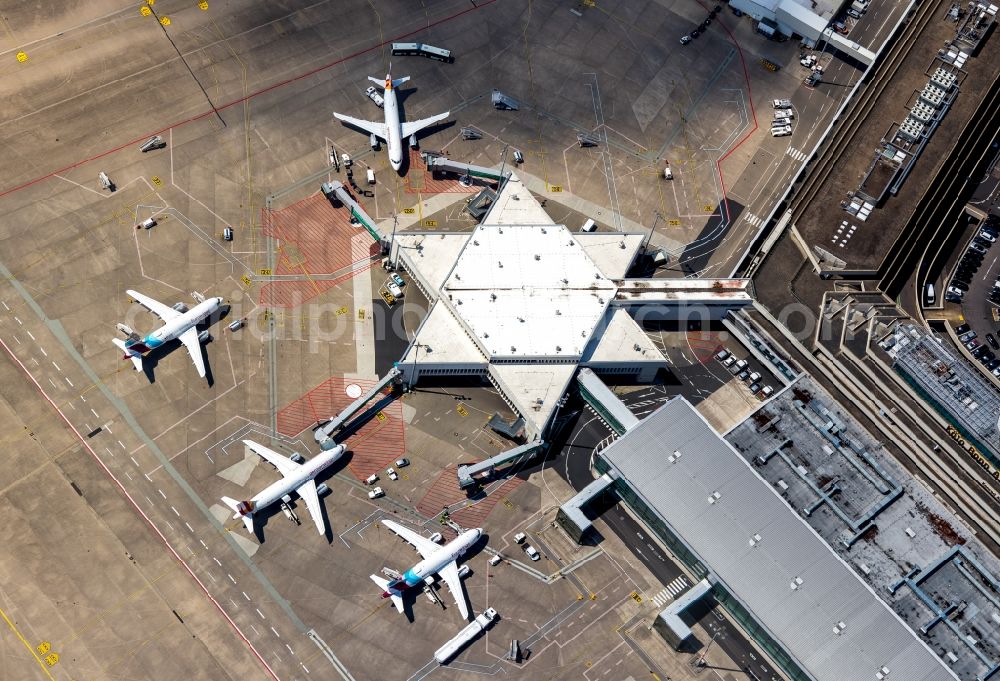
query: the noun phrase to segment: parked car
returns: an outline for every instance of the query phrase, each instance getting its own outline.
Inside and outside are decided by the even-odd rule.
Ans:
[[[744,382],[749,378],[750,374],[749,370],[744,369],[736,376],[739,380]]]
[[[517,533],[514,537],[514,541],[516,544],[520,544],[524,542],[526,538],[526,534],[523,532],[519,532],[521,533]]]
[[[716,353],[715,357],[717,360],[722,361],[729,357],[731,353],[727,349],[723,349]]]
[[[386,287],[390,294],[397,299],[402,298],[403,294],[401,288],[394,282],[390,280],[386,282]]]
[[[374,499],[382,497],[385,494],[381,487],[376,487],[368,492],[369,499]]]
[[[502,560],[502,555],[498,553],[491,556],[488,562],[490,566],[494,566],[498,565]]]
[[[755,383],[750,384],[749,389],[751,393],[755,394],[760,391],[761,387],[760,383]]]
[[[971,330],[970,324],[964,323],[954,328],[956,333],[956,334],[960,336],[965,333]]]
[[[410,461],[406,458],[400,458],[395,461],[395,466],[398,468],[402,468],[410,465]]]
[[[766,397],[770,396],[773,392],[773,388],[770,386],[764,386],[761,392],[762,396]]]
[[[390,480],[394,480],[392,481],[398,480],[398,475],[396,471],[391,467],[390,467],[386,469],[386,472]]]
[[[397,286],[401,287],[405,286],[405,283],[401,276],[396,273],[392,273],[391,278]]]
[[[969,288],[967,283],[960,281],[954,278],[951,283],[951,287],[953,287],[964,292],[967,292]]]
[[[366,478],[365,483],[367,485],[371,485],[378,481],[380,477],[376,474],[378,473],[374,473],[372,474]]]
[[[960,301],[963,295],[965,295],[963,291],[953,286],[949,286],[945,294],[950,294],[953,296],[957,296]]]
[[[524,550],[525,552],[532,561],[537,561],[540,559],[540,555],[536,549],[530,545],[525,545]]]
[[[982,239],[990,243],[994,243],[996,240],[996,234],[992,233],[984,228],[985,229],[981,229],[978,236]]]
[[[959,340],[964,343],[973,339],[977,337],[978,334],[974,331],[967,331],[959,336]]]
[[[986,253],[986,247],[978,243],[974,242],[969,245],[970,249],[976,252],[984,254]]]
[[[690,43],[692,39],[691,36],[686,34],[680,38],[680,44],[682,45],[686,45]]]
[[[761,378],[761,374],[757,372],[752,372],[749,377],[749,381],[756,382]]]

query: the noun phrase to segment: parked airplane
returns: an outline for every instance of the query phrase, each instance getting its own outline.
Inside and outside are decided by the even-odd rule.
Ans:
[[[427,118],[410,122],[400,122],[398,104],[394,88],[409,80],[409,76],[393,80],[388,72],[383,83],[379,79],[369,76],[369,80],[384,88],[384,123],[366,121],[334,112],[334,117],[346,124],[359,128],[387,142],[389,161],[393,169],[399,171],[403,161],[403,152],[402,139],[410,137],[410,146],[416,147],[416,132],[447,118],[451,111]]]
[[[128,295],[164,322],[160,328],[142,338],[126,325],[119,323],[116,328],[127,336],[126,340],[112,339],[113,343],[125,353],[122,359],[131,359],[137,371],[143,371],[143,355],[147,352],[175,339],[179,339],[186,347],[201,378],[207,376],[202,351],[202,343],[209,339],[208,331],[198,332],[196,326],[218,311],[223,302],[223,298],[217,297],[206,299],[198,294],[194,294],[200,302],[188,311],[181,303],[174,307],[169,307],[133,290],[127,290]]]
[[[468,570],[466,566],[460,571],[456,561],[466,550],[477,542],[482,534],[481,528],[467,530],[447,544],[442,546],[419,534],[388,519],[382,519],[383,524],[415,547],[423,559],[397,579],[391,582],[376,575],[371,575],[371,580],[383,589],[382,598],[391,598],[393,604],[399,612],[403,612],[402,593],[406,590],[420,585],[432,583],[434,573],[438,574],[447,585],[464,619],[468,619],[469,614],[461,578]]]
[[[222,501],[235,512],[234,519],[241,517],[248,531],[253,532],[253,514],[294,491],[303,499],[320,535],[325,534],[325,526],[319,500],[320,491],[329,491],[325,484],[318,489],[315,483],[315,476],[340,459],[347,447],[342,444],[321,453],[310,460],[300,463],[250,440],[243,440],[244,444],[276,467],[283,477],[270,485],[247,501],[237,501],[228,497],[222,497]]]

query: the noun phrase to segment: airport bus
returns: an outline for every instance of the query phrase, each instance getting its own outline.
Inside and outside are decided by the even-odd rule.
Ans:
[[[450,51],[445,49],[429,45],[418,43],[392,43],[392,48],[391,52],[393,56],[421,56],[436,60],[450,63],[454,61]]]

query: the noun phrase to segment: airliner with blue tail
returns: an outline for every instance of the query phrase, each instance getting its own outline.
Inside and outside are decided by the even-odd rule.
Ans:
[[[124,324],[118,323],[117,328],[128,337],[124,340],[115,338],[111,341],[124,352],[123,359],[130,359],[138,372],[143,370],[143,356],[148,352],[159,347],[172,340],[179,339],[187,349],[200,377],[207,376],[201,344],[209,339],[208,331],[198,332],[197,326],[217,312],[223,303],[223,299],[219,297],[206,299],[198,295],[199,303],[189,310],[180,305],[176,307],[170,307],[133,290],[127,290],[129,296],[159,318],[164,325],[142,338]]]
[[[468,573],[468,566],[457,567],[457,560],[481,538],[482,528],[467,530],[445,545],[441,545],[389,519],[382,519],[382,524],[411,544],[422,555],[422,560],[403,574],[400,578],[389,581],[377,575],[371,575],[371,580],[383,589],[382,598],[390,598],[398,612],[403,613],[404,609],[402,594],[409,589],[433,584],[435,574],[439,575],[448,587],[464,619],[468,620],[469,611],[461,578]]]

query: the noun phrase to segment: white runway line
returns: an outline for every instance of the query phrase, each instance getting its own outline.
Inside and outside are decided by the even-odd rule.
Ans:
[[[213,559],[216,564],[221,567],[222,565],[218,558],[213,556]]]
[[[8,305],[7,305],[5,301],[2,302],[4,308],[8,311],[10,311],[10,309]]]
[[[99,418],[99,414],[92,408],[91,409],[92,413],[96,416],[95,417]]]
[[[194,529],[193,528],[189,523],[185,521],[185,525],[189,530],[192,533],[194,533]]]
[[[207,550],[208,548],[207,544],[204,541],[199,538],[199,541],[203,547],[204,548]]]
[[[47,353],[42,346],[38,346],[38,349],[42,352],[43,356],[46,356],[47,358]]]
[[[71,387],[75,387],[74,385],[68,377],[64,377],[66,381]]]
[[[21,325],[23,324],[19,318],[15,316],[14,318],[20,326]]]
[[[273,626],[271,627],[270,628],[272,632],[273,632],[276,637],[280,638],[280,636]]]
[[[171,505],[170,507],[177,517],[180,517],[180,515],[176,508]]]
[[[32,333],[30,331],[26,330],[26,332],[30,338],[34,341],[36,340]]]
[[[242,594],[248,602],[249,601],[251,600],[249,596],[243,590]]]
[[[261,618],[262,620],[265,619],[266,619],[263,613],[257,608],[255,608],[255,609],[257,613]]]
[[[57,363],[53,360],[52,363],[55,368],[59,371],[61,371],[61,369]]]
[[[227,573],[227,575],[230,580],[234,585],[237,583],[235,579],[231,574]]]
[[[162,490],[158,488],[157,490],[160,495],[165,499],[167,498],[165,494]]]
[[[129,457],[137,468],[139,467],[139,465],[137,461],[134,457],[131,456]]]
[[[127,450],[126,449],[125,445],[120,441],[122,440],[117,440],[118,444],[122,447],[123,450]]]

